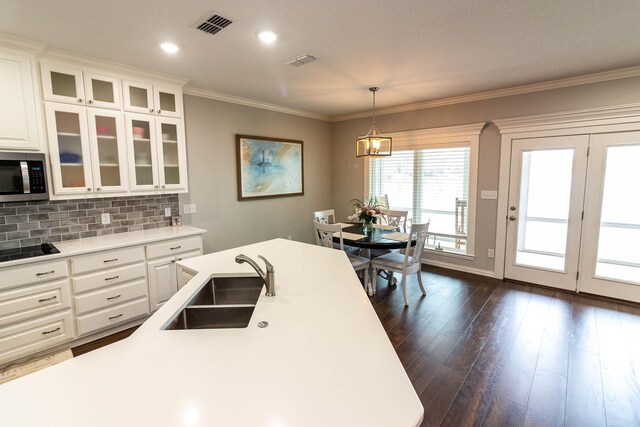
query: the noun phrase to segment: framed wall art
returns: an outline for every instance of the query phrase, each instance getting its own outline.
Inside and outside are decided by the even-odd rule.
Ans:
[[[303,141],[246,135],[236,135],[238,196],[238,200],[243,201],[275,197],[298,196],[304,194],[303,166]]]

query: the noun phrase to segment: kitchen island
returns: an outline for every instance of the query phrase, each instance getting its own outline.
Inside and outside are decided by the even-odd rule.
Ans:
[[[277,426],[417,426],[422,420],[423,408],[346,256],[339,251],[281,239],[277,239],[182,261],[183,268],[198,273],[129,338],[0,386],[0,411],[3,426]],[[163,329],[210,278],[257,275],[249,265],[235,263],[234,258],[239,252],[257,260],[257,255],[264,255],[275,267],[276,297],[266,297],[262,291],[247,329],[167,330]],[[259,321],[268,321],[269,327],[258,328]]]

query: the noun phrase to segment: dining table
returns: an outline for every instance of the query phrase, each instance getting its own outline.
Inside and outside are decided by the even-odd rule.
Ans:
[[[365,227],[364,223],[340,223],[342,226],[343,245],[347,246],[360,248],[362,256],[372,259],[375,250],[394,250],[406,248],[410,230],[400,227],[393,228],[382,224],[374,224],[370,227]],[[371,283],[365,284],[369,295],[372,296],[375,292],[373,273],[370,266],[370,277]],[[390,272],[385,272],[382,276],[388,280],[395,285],[396,281]],[[339,244],[339,236],[334,233],[333,241]],[[411,241],[411,246],[415,246],[416,242],[416,238],[414,235]]]

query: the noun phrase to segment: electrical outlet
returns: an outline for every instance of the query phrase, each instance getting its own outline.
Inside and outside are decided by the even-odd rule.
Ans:
[[[488,249],[488,258],[494,258],[495,255],[494,250],[495,249]]]
[[[196,204],[187,204],[183,205],[183,213],[186,214],[196,213]]]
[[[108,213],[105,213],[101,214],[101,223],[104,225],[109,224],[111,223],[110,214]]]
[[[171,217],[171,209],[170,207],[166,207],[164,211],[165,217]]]

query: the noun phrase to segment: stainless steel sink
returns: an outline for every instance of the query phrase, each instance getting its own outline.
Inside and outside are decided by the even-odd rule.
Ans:
[[[166,329],[178,330],[191,329],[210,329],[233,328],[246,328],[250,321],[255,305],[247,305],[245,306],[188,306],[184,308],[172,322],[168,325]]]
[[[264,284],[260,277],[228,277],[211,279],[193,296],[185,308],[177,314],[164,329],[170,330],[203,329],[242,328],[248,327],[256,303],[260,296]]]
[[[263,287],[263,280],[259,277],[226,277],[212,279],[193,297],[187,306],[212,305],[247,304],[256,304]]]

